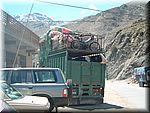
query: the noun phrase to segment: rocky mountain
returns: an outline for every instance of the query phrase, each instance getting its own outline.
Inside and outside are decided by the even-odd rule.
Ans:
[[[52,25],[61,25],[64,23],[62,22],[56,22],[52,19],[46,15],[45,14],[37,13],[31,13],[33,14],[18,15],[14,17],[14,18],[23,24],[38,35],[40,36],[41,35],[47,31],[50,27]]]
[[[112,39],[111,42],[107,42],[106,51],[106,55],[108,60],[109,60],[108,67],[108,71],[109,77],[107,78],[124,79],[131,77],[133,74],[133,69],[136,67],[143,66],[147,66],[148,62],[147,58],[148,53],[146,51],[147,45],[148,47],[147,30],[147,24],[146,20],[143,20],[135,22],[134,23],[121,29],[116,32],[110,32],[108,36],[106,36]]]
[[[49,17],[46,15],[45,15],[38,13],[34,13],[32,14],[28,15],[30,14],[22,15],[18,16],[20,15],[15,16],[15,20],[16,19],[21,22],[34,21],[48,22],[47,23],[47,24],[51,24],[53,20]]]
[[[136,2],[129,2],[129,3],[121,5],[120,7],[116,7],[102,12],[97,14],[97,15],[85,17],[85,18],[77,22],[74,22],[70,24],[66,25],[66,26],[75,30],[78,30],[84,32],[90,32],[96,34],[103,34],[101,35],[108,34],[106,33],[115,29],[115,31],[117,27],[125,26],[132,23],[133,22],[140,19],[144,19],[145,17],[145,3],[141,2],[140,3]]]
[[[109,62],[107,65],[107,71],[109,80],[110,79],[123,79],[130,78],[133,74],[133,70],[135,67],[142,66],[146,66],[147,64],[146,60],[147,56],[146,49],[147,45],[147,30],[146,11],[145,2],[129,2],[129,3],[121,5],[120,7],[116,7],[105,11],[103,11],[94,16],[85,17],[84,19],[77,22],[74,22],[64,26],[77,31],[79,31],[97,34],[102,36],[103,38],[103,46],[106,51],[106,56]]]

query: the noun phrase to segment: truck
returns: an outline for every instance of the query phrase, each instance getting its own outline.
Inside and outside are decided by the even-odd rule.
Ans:
[[[42,67],[60,68],[63,72],[66,80],[68,80],[69,81],[66,81],[71,83],[68,83],[71,91],[71,97],[69,103],[69,105],[90,104],[98,104],[103,103],[104,99],[105,79],[106,69],[106,65],[107,61],[105,57],[104,52],[102,49],[98,50],[93,50],[93,51],[88,49],[82,48],[76,45],[77,48],[74,48],[71,46],[72,44],[68,47],[68,43],[66,46],[62,46],[58,48],[53,48],[53,42],[52,38],[50,34],[51,31],[46,32],[41,39],[40,45],[39,58],[39,66]],[[78,35],[76,34],[72,34],[71,30],[68,30],[67,35],[66,33],[62,33],[64,37],[64,34],[68,36],[75,37]],[[80,34],[80,36],[89,36],[89,33],[88,35]]]
[[[139,84],[139,87],[144,87],[145,84],[149,86],[150,86],[150,67],[146,67],[145,66],[141,67],[138,67],[134,68],[134,75]]]

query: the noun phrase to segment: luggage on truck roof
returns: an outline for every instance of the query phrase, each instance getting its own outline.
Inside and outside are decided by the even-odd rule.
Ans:
[[[58,31],[62,33],[71,33],[72,31],[72,30],[65,27],[55,26],[51,26],[50,29],[52,31]]]

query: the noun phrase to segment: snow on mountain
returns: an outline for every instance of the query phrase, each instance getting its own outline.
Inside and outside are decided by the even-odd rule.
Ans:
[[[33,14],[28,14],[18,15],[14,17],[16,20],[20,22],[27,27],[32,31],[36,33],[36,34],[40,36],[41,35],[45,32],[50,28],[50,26],[54,25],[58,25],[59,26],[63,24],[64,23],[60,21],[60,22],[55,21],[47,15],[46,14],[38,13],[31,13]]]
[[[19,15],[15,16],[15,19],[21,22],[25,22],[30,21],[30,22],[33,21],[37,21],[38,23],[38,21],[42,22],[40,21],[45,22],[50,22],[50,24],[53,20],[49,17],[46,15],[39,13],[33,13],[33,14]]]

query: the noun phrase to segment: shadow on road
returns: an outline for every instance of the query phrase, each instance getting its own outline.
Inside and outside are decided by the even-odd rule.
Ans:
[[[119,106],[107,103],[102,103],[104,104],[92,105],[87,105],[73,106],[69,106],[69,108],[81,110],[91,110],[89,111],[93,110],[104,109],[114,109],[112,110],[117,109],[123,109],[124,107]]]

